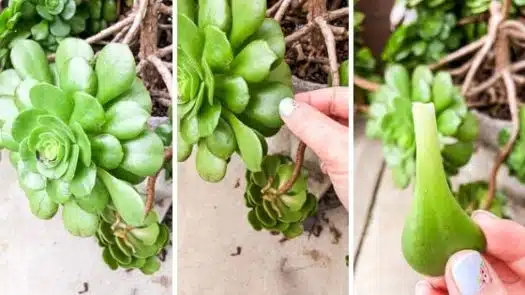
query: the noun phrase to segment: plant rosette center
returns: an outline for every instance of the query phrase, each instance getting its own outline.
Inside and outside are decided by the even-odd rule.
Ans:
[[[158,217],[153,223],[146,210],[145,200],[134,187],[148,177],[156,174],[164,164],[164,142],[156,133],[148,129],[147,123],[152,109],[151,98],[142,81],[136,77],[136,66],[133,54],[125,44],[109,43],[96,56],[90,45],[81,39],[69,38],[62,41],[56,52],[55,62],[49,64],[44,50],[37,42],[30,40],[20,40],[15,43],[9,59],[14,68],[0,72],[0,146],[10,151],[10,160],[17,171],[20,185],[26,194],[31,212],[40,219],[53,219],[61,206],[64,226],[73,235],[82,237],[99,236],[100,228],[107,223],[104,214],[108,210],[119,216],[110,239],[106,236],[105,243],[113,245],[117,236],[131,241],[131,234],[149,246],[151,241],[159,239]],[[153,253],[149,263],[132,265],[148,274],[154,272],[158,263]],[[118,266],[129,267],[129,261],[115,258],[118,254],[112,253]],[[166,243],[162,240],[156,249]],[[115,263],[108,263],[113,270]],[[138,249],[141,244],[132,244]]]

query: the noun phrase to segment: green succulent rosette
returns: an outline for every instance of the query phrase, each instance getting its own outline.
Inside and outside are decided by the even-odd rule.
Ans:
[[[206,181],[215,182],[222,180],[226,172],[228,161],[234,152],[238,153],[250,171],[260,171],[262,162],[266,152],[266,143],[265,138],[276,134],[283,124],[278,111],[279,102],[284,98],[293,96],[290,69],[284,61],[285,46],[284,39],[279,23],[272,19],[265,19],[266,1],[261,0],[245,1],[238,0],[196,1],[187,0],[178,2],[178,99],[178,161],[185,161],[191,154],[193,146],[197,146],[196,164],[199,175]]]
[[[105,28],[111,23],[118,19],[116,0],[91,0],[87,1],[75,0],[16,0],[10,2],[8,8],[0,13],[0,50],[7,50],[9,44],[13,39],[28,38],[37,41],[48,51],[54,52],[57,48],[60,41],[70,36],[79,36],[87,33],[94,34]],[[2,27],[4,20],[8,22],[8,25]]]
[[[456,195],[458,201],[462,208],[466,210],[469,214],[474,211],[480,209],[481,205],[486,198],[488,193],[488,183],[485,181],[470,182],[472,183],[461,184]],[[489,211],[501,218],[505,217],[504,210],[506,203],[506,197],[501,191],[497,191],[490,207]]]
[[[525,108],[521,107],[519,115],[520,117],[520,128],[518,137],[514,143],[512,149],[510,153],[507,157],[505,162],[508,168],[510,175],[518,179],[521,183],[525,183]],[[508,141],[510,137],[510,131],[507,129],[502,129],[499,134],[499,142],[500,146],[504,146]]]
[[[307,171],[303,169],[291,189],[284,193],[280,193],[280,188],[291,179],[295,164],[291,159],[285,156],[275,155],[265,157],[262,165],[263,169],[257,172],[246,170],[246,190],[244,195],[246,206],[251,209],[248,214],[248,221],[256,231],[260,231],[264,229],[269,231],[282,233],[287,238],[295,238],[303,233],[303,221],[309,217],[315,215],[317,208],[317,200],[315,196],[308,192],[307,183],[308,178]]]
[[[113,271],[120,267],[126,269],[140,269],[145,275],[150,275],[158,271],[161,265],[158,256],[170,241],[170,229],[164,224],[160,224],[158,216],[155,212],[149,212],[141,227],[133,227],[123,221],[115,209],[108,206],[101,215],[101,220],[97,231],[95,235],[98,242],[102,249],[102,256],[104,261]]]
[[[457,88],[453,84],[450,74],[446,72],[439,72],[435,75],[425,66],[418,66],[410,76],[408,70],[400,65],[390,65],[385,72],[385,84],[381,85],[378,91],[372,94],[367,125],[367,136],[382,140],[384,156],[388,166],[393,169],[393,174],[396,185],[402,188],[409,186],[415,171],[415,149],[414,124],[412,118],[412,102],[434,103],[435,107],[438,129],[442,144],[442,156],[446,172],[450,175],[455,175],[461,167],[468,163],[474,150],[474,142],[478,134],[478,122],[474,115],[467,109],[464,99]]]
[[[73,235],[83,237],[95,236],[100,226],[102,213],[109,207],[117,212],[121,221],[132,227],[140,228],[145,226],[146,215],[145,202],[134,186],[158,171],[164,163],[164,145],[159,135],[147,129],[147,121],[151,115],[152,105],[150,96],[142,81],[136,77],[136,66],[133,54],[125,44],[109,43],[96,56],[88,43],[80,39],[69,38],[62,41],[57,50],[55,62],[50,65],[42,47],[34,40],[18,40],[10,53],[10,60],[14,68],[0,72],[0,146],[10,151],[10,159],[17,171],[20,185],[27,197],[32,214],[42,219],[52,219],[62,205],[62,217],[65,228]]]
[[[406,21],[394,30],[387,42],[382,54],[382,59],[388,63],[399,63],[404,65],[410,69],[422,64],[430,64],[439,60],[447,54],[457,49],[462,45],[463,39],[463,33],[460,28],[457,28],[457,18],[454,12],[436,9],[414,9],[404,17]]]

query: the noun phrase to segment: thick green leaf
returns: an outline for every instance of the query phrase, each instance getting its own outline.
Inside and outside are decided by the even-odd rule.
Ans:
[[[117,4],[115,0],[107,0],[103,2],[102,11],[102,18],[108,22],[113,22],[117,20],[118,18],[118,9]]]
[[[178,48],[186,54],[188,58],[192,58],[194,63],[200,60],[202,53],[204,42],[204,38],[202,34],[199,29],[193,21],[185,15],[178,13],[177,30],[178,41],[177,44]]]
[[[90,213],[85,211],[77,205],[75,201],[70,201],[64,204],[62,213],[63,221],[64,225],[69,232],[73,235],[81,237],[89,237],[94,235],[97,231],[99,223],[99,219],[97,215]]]
[[[306,190],[304,190],[294,195],[283,195],[282,194],[281,199],[286,206],[292,211],[295,212],[301,210],[301,209],[305,203],[307,198],[307,194]]]
[[[111,244],[113,245],[109,245],[109,250],[112,256],[117,262],[120,265],[126,265],[130,263],[131,263],[131,257],[126,255],[116,244]]]
[[[0,72],[0,96],[14,96],[17,88],[22,82],[22,80],[16,71],[12,69],[9,69],[4,71]]]
[[[108,134],[101,134],[90,138],[91,145],[92,151],[92,158],[95,163],[100,167],[110,170],[114,169],[118,167],[122,161],[124,157],[124,153],[121,145],[117,138],[112,135]]]
[[[102,129],[103,133],[108,133],[116,137],[121,140],[128,140],[136,137],[143,132],[146,128],[147,121],[150,116],[151,115],[137,103],[133,101],[119,101],[110,107],[107,111],[105,117],[106,121]]]
[[[33,129],[39,125],[38,123],[39,117],[43,116],[48,114],[47,111],[39,109],[30,109],[20,113],[17,117],[13,123],[12,129],[12,133],[13,139],[19,143],[23,141],[22,140],[30,135]]]
[[[121,167],[117,167],[116,169],[113,169],[109,172],[116,177],[129,183],[133,185],[137,185],[143,182],[146,178],[147,177],[142,177],[134,174],[126,170]]]
[[[46,183],[46,179],[41,174],[33,172],[28,169],[23,169],[19,171],[19,178],[20,184],[23,188],[36,191],[45,189],[47,184]]]
[[[146,259],[146,262],[143,267],[140,268],[143,274],[144,273],[145,275],[149,275],[153,274],[159,270],[161,265],[159,260],[157,257],[153,256]]]
[[[279,104],[282,99],[293,97],[293,91],[288,87],[282,84],[275,83],[267,84],[266,83],[257,87],[252,87],[250,94],[251,94],[251,99],[243,114],[244,117],[246,117],[258,125],[262,125],[268,128],[280,128],[283,124],[279,112]]]
[[[26,192],[30,207],[32,213],[37,217],[44,220],[51,219],[56,213],[58,209],[58,204],[52,201],[48,194],[47,194],[46,190],[40,190],[38,191],[28,191]]]
[[[79,206],[84,210],[90,213],[95,214],[99,214],[103,212],[109,201],[109,194],[106,188],[98,178],[96,179],[95,185],[88,196],[80,196],[82,197],[75,196],[75,200]]]
[[[135,80],[136,72],[136,64],[132,53],[127,45],[119,43],[110,43],[103,48],[98,54],[96,61],[95,69],[98,80],[98,85],[97,98],[101,103],[103,105],[129,90]]]
[[[187,160],[191,154],[192,153],[193,145],[191,144],[187,144],[182,137],[179,131],[177,134],[178,135],[177,144],[177,161],[179,162],[183,162]]]
[[[207,137],[211,135],[217,126],[220,117],[222,106],[220,103],[215,103],[210,106],[206,100],[201,107],[198,115],[199,137]]]
[[[242,77],[238,76],[232,76],[218,75],[214,77],[216,86],[215,91],[215,96],[219,98],[226,108],[227,108],[234,113],[239,114],[243,112],[248,104],[250,99],[250,95],[248,85]]]
[[[43,109],[59,117],[62,121],[68,122],[72,112],[74,103],[72,99],[69,97],[59,88],[50,84],[44,83],[39,83],[31,88],[30,93],[31,102],[34,107],[37,108]]]
[[[74,103],[74,107],[70,119],[70,124],[77,122],[84,130],[88,132],[92,132],[99,131],[102,127],[105,121],[105,115],[104,110],[96,98],[86,93],[82,92],[75,92],[72,96]]]
[[[469,142],[474,141],[478,137],[479,131],[479,127],[478,122],[476,117],[473,113],[469,112],[466,115],[455,136],[460,140],[462,141]],[[524,129],[519,129],[522,130]]]
[[[266,41],[260,40],[256,40],[247,45],[234,59],[231,65],[231,69],[233,74],[241,76],[248,82],[257,83],[262,81],[269,75],[271,67],[278,58],[276,54],[271,49]]]
[[[89,166],[78,165],[75,175],[73,179],[70,184],[70,191],[77,197],[84,197],[90,195],[95,185],[97,173],[97,169],[94,163]]]
[[[210,68],[216,71],[223,71],[227,70],[230,64],[233,60],[233,52],[230,45],[228,40],[226,34],[218,28],[214,26],[208,26],[204,29],[205,39],[203,53],[203,57],[206,61]],[[226,0],[221,0],[217,2],[225,1],[226,3]],[[206,0],[209,2],[214,2],[212,1]]]
[[[63,20],[69,20],[75,15],[77,4],[76,6],[75,0],[67,0],[65,4],[64,8],[61,12],[60,15]]]
[[[47,57],[45,53],[38,43],[32,40],[19,40],[16,41],[10,54],[12,64],[14,68],[18,73],[22,79],[31,78],[43,82],[52,83],[52,76],[48,64]]]
[[[210,26],[215,26],[219,31],[228,32],[231,26],[231,16],[232,18],[229,2],[228,0],[200,0],[199,3],[198,20],[198,24],[201,29],[204,29]]]
[[[66,182],[61,180],[53,180],[48,182],[46,189],[47,193],[51,199],[52,200],[56,203],[59,204],[63,204],[70,200],[71,196],[71,192],[69,183]]]
[[[458,129],[461,124],[461,119],[458,115],[457,113],[450,109],[447,109],[440,114],[437,119],[437,124],[439,132],[443,135],[448,136],[452,136],[456,133]]]
[[[98,169],[98,175],[104,184],[108,191],[112,201],[119,214],[126,223],[132,226],[140,226],[143,224],[145,216],[145,205],[144,201],[140,195],[131,185],[126,182],[116,178],[104,170],[99,168]]]
[[[259,231],[263,228],[262,227],[261,223],[258,219],[257,217],[254,209],[252,209],[248,214],[248,220],[249,222],[252,226],[254,230]]]
[[[85,58],[81,57],[73,57],[67,61],[63,64],[59,71],[60,81],[60,87],[65,93],[69,95],[77,91],[81,91],[87,93],[91,95],[95,95],[97,91],[97,78],[93,69],[89,63]]]
[[[69,35],[71,31],[71,26],[67,23],[63,21],[60,17],[56,17],[52,23],[51,23],[49,28],[52,35],[56,37],[65,37]]]
[[[255,0],[251,1],[239,0],[231,0],[231,8],[234,13],[232,13],[232,26],[229,38],[233,48],[236,50],[253,34],[259,29],[265,18],[267,6],[267,0]]]
[[[276,224],[276,220],[271,217],[262,206],[259,206],[255,208],[255,214],[257,218],[257,219],[261,224],[263,227],[267,228],[271,228],[275,226]]]
[[[29,78],[30,79],[26,79],[20,83],[16,89],[15,94],[15,103],[17,107],[21,110],[25,110],[33,107],[30,96],[30,91],[32,87],[39,83],[39,82],[33,79]]]
[[[432,86],[432,91],[433,101],[435,108],[436,112],[438,113],[445,109],[452,103],[453,99],[453,91],[455,86],[453,84],[452,78],[450,74],[446,72],[439,72],[435,77]]]
[[[197,8],[196,1],[192,0],[181,0],[177,1],[177,12],[186,16],[191,20],[194,20],[197,14]]]
[[[55,62],[58,69],[61,69],[65,62],[74,57],[81,57],[91,62],[94,57],[94,52],[91,46],[85,41],[81,39],[75,38],[66,38],[60,42],[56,52]]]
[[[124,154],[124,158],[120,166],[124,169],[136,175],[145,177],[154,175],[162,166],[164,162],[164,146],[161,139],[154,133],[150,131],[146,131],[135,139],[122,143]]]
[[[239,149],[240,154],[244,162],[249,170],[255,172],[261,170],[261,166],[263,158],[263,148],[261,143],[256,133],[250,128],[244,124],[231,113],[227,111],[223,111],[224,116],[226,120],[232,128],[234,132],[237,142]]]
[[[284,35],[278,22],[272,18],[266,18],[261,25],[258,30],[249,40],[262,40],[266,41],[272,50],[279,59],[284,58],[285,48]]]
[[[158,223],[153,223],[148,226],[143,228],[136,228],[131,230],[130,233],[134,235],[137,239],[141,240],[145,245],[154,245],[158,237],[160,230]]]
[[[150,96],[149,92],[144,85],[143,81],[137,77],[131,87],[132,88],[117,98],[116,101],[133,101],[137,103],[145,110],[150,114],[152,110],[152,100]]]
[[[297,222],[298,223],[291,223],[289,227],[284,231],[283,232],[286,238],[290,239],[295,238],[303,234],[304,230],[303,226],[301,223]]]
[[[16,103],[11,97],[4,97],[0,96],[0,122],[13,122],[19,113],[17,108]]]
[[[399,65],[392,65],[387,68],[385,72],[385,76],[386,84],[394,90],[402,97],[410,98],[410,81],[408,72],[403,66]]]
[[[201,140],[198,144],[198,147],[196,157],[196,168],[199,175],[203,180],[210,182],[217,182],[221,181],[224,177],[226,173],[227,167],[227,162],[211,153],[206,145],[205,141]]]
[[[228,123],[224,119],[220,118],[217,126],[211,135],[205,139],[208,150],[214,155],[224,160],[228,160],[233,153],[237,147],[235,136],[232,129]]]
[[[281,61],[275,68],[274,67],[268,76],[265,80],[266,83],[275,82],[286,85],[287,86],[293,90],[292,75],[290,68],[283,59],[282,63]],[[342,72],[342,68],[340,68],[340,72],[341,81],[340,86],[348,86],[344,84],[343,77],[347,76],[349,76]]]
[[[80,151],[80,158],[85,166],[90,166],[91,164],[91,144],[87,135],[82,128],[78,122],[73,122],[71,125],[73,131],[75,135],[76,141],[79,147]]]
[[[64,180],[69,181],[73,180],[76,170],[80,155],[80,149],[78,145],[74,144],[72,147],[72,152],[70,157],[68,161],[68,169],[64,175],[63,178]]]
[[[114,259],[109,250],[110,249],[106,247],[103,251],[103,258],[104,262],[108,265],[110,269],[114,270],[118,269],[118,264],[116,260]]]

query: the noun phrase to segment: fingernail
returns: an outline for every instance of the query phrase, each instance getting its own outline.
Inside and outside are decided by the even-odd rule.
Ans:
[[[431,285],[427,282],[425,281],[420,281],[416,284],[415,289],[415,294],[418,295],[424,295],[428,293],[429,289],[431,289]]]
[[[495,219],[500,219],[499,217],[488,211],[481,210],[477,210],[472,213],[472,218],[476,219],[480,218]]]
[[[285,98],[283,99],[282,99],[279,105],[279,111],[282,117],[287,117],[291,115],[292,113],[298,106],[295,100],[291,98]]]
[[[452,268],[452,275],[454,280],[461,295],[475,295],[479,293],[483,285],[490,281],[489,273],[484,263],[481,255],[477,252],[473,251],[460,258],[456,261],[454,261]]]

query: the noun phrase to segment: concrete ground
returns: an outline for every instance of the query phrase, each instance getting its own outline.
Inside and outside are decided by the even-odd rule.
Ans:
[[[365,124],[364,118],[359,118],[356,123],[355,136],[354,170],[362,172],[355,174],[354,205],[354,255],[355,263],[354,267],[355,275],[356,294],[381,295],[414,294],[414,286],[421,276],[411,269],[405,261],[401,252],[401,235],[404,224],[404,220],[408,212],[412,196],[412,186],[404,190],[400,190],[394,186],[391,171],[385,165],[382,157],[378,156],[382,154],[380,142],[367,139],[364,132]],[[451,180],[456,188],[461,183],[488,179],[495,155],[494,151],[478,143],[477,149],[468,165],[462,168],[459,174]],[[519,194],[523,195],[523,186],[508,176],[507,168],[502,167],[498,175],[498,187],[508,192],[512,191],[516,192],[516,188],[521,189]],[[515,213],[514,218],[525,224],[525,211]]]
[[[178,166],[178,287],[180,295],[196,295],[200,294],[213,295],[248,295],[339,295],[348,294],[348,269],[345,260],[348,250],[348,216],[346,211],[341,208],[330,211],[327,215],[331,226],[325,226],[319,238],[306,235],[279,244],[280,236],[273,236],[266,232],[255,232],[246,220],[247,209],[244,204],[243,195],[245,185],[244,180],[244,167],[239,157],[233,157],[228,167],[228,172],[224,180],[217,184],[206,183],[198,177],[195,167],[194,157]],[[334,236],[330,234],[329,227],[335,228],[342,234],[338,242],[334,241]],[[239,247],[241,253],[235,256]]]
[[[101,256],[101,251],[94,238],[80,238],[70,235],[63,226],[60,214],[58,214],[50,221],[39,220],[31,214],[26,197],[18,187],[15,172],[5,154],[0,163],[0,186],[3,192],[0,196],[0,285],[2,289],[0,294],[11,295],[27,294],[50,295],[74,295],[78,294],[95,295],[172,295],[172,268],[173,254],[170,247],[165,261],[160,271],[152,276],[145,276],[139,271],[127,272],[123,270],[111,271],[104,263]],[[165,213],[165,207],[170,205],[171,186],[165,184],[159,186],[159,198],[166,198],[164,208],[157,208]]]

